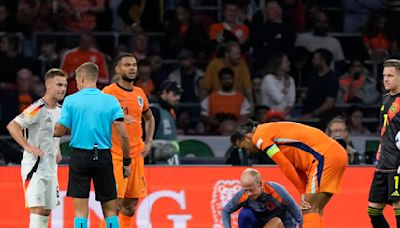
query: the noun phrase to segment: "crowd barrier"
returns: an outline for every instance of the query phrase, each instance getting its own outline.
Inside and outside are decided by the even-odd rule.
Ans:
[[[223,227],[221,220],[221,210],[226,203],[240,188],[238,178],[245,167],[215,166],[204,167],[194,166],[150,166],[145,168],[148,189],[149,195],[140,201],[134,219],[135,227],[160,228],[210,227],[215,228]],[[367,213],[367,202],[369,189],[373,174],[373,167],[349,167],[345,173],[340,193],[334,196],[326,208],[324,218],[325,227],[371,227]],[[0,227],[28,227],[29,213],[24,207],[23,190],[18,166],[13,167],[0,167]],[[60,167],[58,172],[60,189],[60,206],[52,212],[51,227],[73,227],[73,211],[72,200],[66,196],[66,192],[68,177],[68,167]],[[265,179],[278,182],[285,186],[298,202],[299,195],[292,184],[285,178],[277,167],[261,167],[255,167],[260,170]],[[99,223],[102,216],[100,204],[94,200],[94,192],[92,192],[89,202],[90,206],[90,227],[99,227]],[[391,226],[395,228],[394,213],[390,206],[385,212]],[[235,228],[236,224],[234,213],[232,220]]]

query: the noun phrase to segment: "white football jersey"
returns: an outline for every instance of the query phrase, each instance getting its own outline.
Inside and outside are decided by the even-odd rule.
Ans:
[[[56,156],[58,152],[60,139],[56,137],[53,137],[54,133],[54,127],[60,116],[61,109],[58,105],[55,109],[48,109],[46,102],[42,99],[40,99],[32,104],[14,119],[24,130],[28,143],[39,148],[44,152],[44,156],[39,158],[38,156],[24,150],[23,158],[21,164],[21,173],[24,181],[28,178],[28,175],[32,176],[35,171],[37,175],[50,176],[57,176],[57,169]]]

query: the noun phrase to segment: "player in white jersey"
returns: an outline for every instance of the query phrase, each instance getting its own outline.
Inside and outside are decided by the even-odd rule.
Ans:
[[[48,71],[45,75],[45,84],[46,90],[45,95],[26,109],[6,126],[14,140],[24,149],[23,158],[21,164],[21,172],[25,195],[26,207],[30,208],[30,228],[37,228],[48,227],[50,211],[60,204],[59,198],[57,174],[57,162],[61,161],[61,155],[59,142],[59,138],[54,138],[54,127],[60,115],[61,110],[58,102],[64,98],[67,86],[66,73],[60,69],[54,68]]]

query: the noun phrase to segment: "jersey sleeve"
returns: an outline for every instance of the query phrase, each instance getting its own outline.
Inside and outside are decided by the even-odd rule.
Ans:
[[[57,122],[67,128],[71,128],[72,122],[71,116],[72,112],[71,107],[71,103],[69,97],[66,97],[62,106],[61,110],[61,114],[59,119]]]
[[[244,202],[240,199],[244,196],[244,190],[240,190],[225,206],[222,211],[222,218],[224,226],[224,228],[230,228],[231,226],[231,214],[237,210],[244,206]]]
[[[149,102],[147,97],[143,90],[141,88],[141,92],[143,99],[144,103],[142,111],[142,113],[144,113],[149,110],[150,106],[149,108]]]
[[[41,106],[36,106],[33,104],[27,108],[20,114],[14,118],[14,122],[15,121],[23,128],[27,128],[32,125],[38,122],[41,111],[40,113]]]
[[[254,144],[262,153],[266,153],[269,157],[272,157],[275,153],[279,152],[279,149],[273,140],[275,140],[274,139],[273,135],[263,133],[265,128],[260,129],[262,128],[257,127],[257,128],[255,131],[252,139]]]
[[[117,99],[113,96],[112,97],[112,102],[113,100],[112,109],[112,120],[114,121],[118,119],[124,119],[124,115],[121,107],[120,104]]]
[[[300,227],[302,227],[303,221],[303,219],[301,211],[296,202],[293,198],[282,185],[279,184],[274,182],[269,182],[269,183],[275,190],[280,196],[283,200],[283,202],[287,209],[287,211]]]

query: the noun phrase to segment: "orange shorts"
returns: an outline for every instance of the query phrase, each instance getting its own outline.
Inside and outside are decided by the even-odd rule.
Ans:
[[[122,169],[123,165],[122,160],[113,160],[114,174],[117,186],[117,198],[141,198],[147,196],[146,184],[145,180],[144,171],[144,158],[140,155],[132,159],[131,168],[131,174],[128,178],[124,178]],[[139,148],[141,152],[144,148]]]
[[[306,193],[310,193],[312,194],[321,192],[325,192],[334,194],[338,192],[340,188],[341,183],[345,169],[348,163],[348,157],[347,153],[343,147],[337,143],[333,143],[325,154],[323,158],[323,163],[318,162],[314,162],[314,163],[309,170],[308,175],[308,181],[306,187]]]

